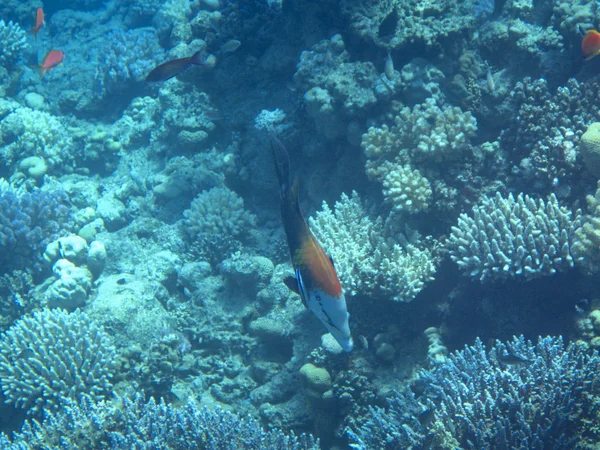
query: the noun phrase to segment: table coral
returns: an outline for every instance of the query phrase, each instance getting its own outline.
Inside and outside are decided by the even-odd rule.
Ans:
[[[458,226],[454,227],[447,243],[451,257],[466,274],[484,281],[512,278],[532,279],[574,267],[574,260],[571,251],[576,231],[581,223],[581,211],[572,212],[558,204],[556,196],[550,195],[546,201],[541,199],[535,200],[527,195],[519,194],[516,198],[510,193],[506,199],[498,192],[495,197],[481,199],[481,203],[473,207],[473,215],[461,214],[458,220]]]

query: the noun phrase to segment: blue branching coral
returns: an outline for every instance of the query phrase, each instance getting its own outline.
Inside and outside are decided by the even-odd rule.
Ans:
[[[61,412],[47,415],[42,423],[35,421],[27,422],[11,443],[4,435],[0,436],[0,445],[7,450],[26,450],[43,447],[66,449],[93,448],[151,450],[190,449],[214,450],[218,449],[245,450],[275,449],[280,450],[318,450],[319,444],[312,436],[287,434],[277,430],[266,431],[254,420],[242,417],[218,408],[212,410],[191,401],[179,409],[162,401],[157,404],[152,397],[147,403],[140,394],[133,399],[122,397],[110,402],[95,403],[88,397],[83,397],[81,402],[66,401]]]
[[[7,273],[17,269],[29,268],[40,263],[46,245],[52,240],[56,238],[62,229],[66,228],[70,217],[70,212],[66,204],[66,197],[64,193],[43,191],[39,189],[29,193],[12,188],[0,180],[0,274]]]
[[[411,391],[396,392],[389,401],[389,409],[372,408],[367,422],[357,430],[347,431],[354,448],[414,448],[428,443],[431,448],[492,449],[572,449],[586,417],[593,417],[597,412],[600,389],[596,380],[600,367],[600,356],[582,344],[574,343],[566,348],[561,337],[539,338],[537,344],[516,337],[509,343],[497,343],[488,351],[478,338],[475,344],[453,354],[431,371],[421,371],[416,385],[422,388],[423,396],[417,399]]]
[[[61,309],[39,311],[16,322],[0,339],[0,382],[7,401],[31,413],[39,413],[43,409],[47,411],[57,407],[64,398],[77,399],[82,393],[98,399],[111,390],[115,350],[108,335],[79,310],[69,314]]]

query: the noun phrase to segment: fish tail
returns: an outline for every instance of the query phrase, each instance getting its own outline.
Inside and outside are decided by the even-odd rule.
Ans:
[[[282,197],[288,194],[291,185],[289,162],[289,157],[286,149],[282,142],[272,133],[270,133],[271,146],[274,163],[280,186]]]
[[[205,64],[205,59],[202,51],[197,51],[197,52],[193,54],[190,58],[190,63],[196,65],[201,66]]]

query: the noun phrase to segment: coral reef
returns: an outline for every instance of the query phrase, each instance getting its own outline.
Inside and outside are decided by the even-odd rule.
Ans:
[[[574,448],[578,439],[578,428],[585,425],[585,417],[595,409],[594,400],[599,392],[594,380],[595,374],[600,367],[600,358],[596,352],[590,353],[583,344],[564,345],[562,338],[539,338],[535,345],[522,337],[516,338],[506,343],[497,342],[489,350],[477,339],[474,345],[452,354],[443,362],[435,364],[433,370],[421,371],[415,383],[423,394],[418,397],[409,390],[395,392],[388,401],[388,410],[377,407],[370,408],[368,420],[360,428],[348,431],[353,449],[418,447],[427,443],[436,448],[494,449],[535,448]]]
[[[518,109],[509,127],[502,131],[500,141],[501,145],[519,165],[512,170],[522,179],[523,184],[545,193],[549,188],[558,186],[563,198],[576,192],[581,181],[580,170],[583,162],[578,157],[580,140],[588,125],[600,119],[600,109],[595,100],[600,93],[600,84],[596,78],[583,82],[572,78],[564,85],[553,91],[545,79],[534,80],[527,78],[517,84],[511,95],[517,103]]]
[[[4,20],[0,20],[0,64],[5,68],[11,68],[22,56],[22,51],[28,47],[25,33],[17,23],[10,22],[6,23]]]
[[[339,277],[347,293],[366,295],[380,294],[396,301],[409,302],[417,295],[427,281],[432,280],[436,269],[436,259],[428,248],[424,247],[417,236],[409,231],[406,235],[394,232],[380,217],[373,219],[369,217],[357,193],[353,192],[352,197],[342,194],[341,200],[335,203],[333,212],[325,202],[315,217],[309,219],[311,229],[319,241],[334,260]]]
[[[392,204],[392,210],[396,212],[407,212],[412,213],[422,211],[428,209],[432,194],[431,185],[427,179],[417,170],[411,170],[410,165],[406,165],[393,168],[387,171],[382,183],[384,196],[388,202]]]
[[[391,48],[401,48],[409,46],[432,50],[442,48],[450,42],[466,37],[476,22],[475,16],[471,14],[471,2],[458,3],[446,1],[390,0],[382,2],[370,0],[355,1],[351,0],[343,0],[341,4],[341,11],[349,21],[352,32],[365,41],[378,47]]]
[[[586,272],[590,274],[598,273],[600,270],[600,182],[598,182],[598,187],[594,196],[590,195],[586,196],[587,208],[586,214],[583,215],[581,227],[576,230],[572,249],[572,253],[578,266]]]
[[[12,108],[10,113],[2,117],[0,121],[0,140],[4,144],[0,150],[0,157],[5,164],[9,166],[22,159],[34,156],[42,158],[47,165],[57,171],[72,171],[75,159],[80,156],[73,143],[73,138],[65,121],[45,111],[37,111],[25,106]]]
[[[22,269],[28,267],[39,268],[46,245],[60,233],[65,231],[69,228],[70,212],[66,205],[66,198],[63,192],[48,192],[36,189],[30,193],[12,187],[0,178],[0,273],[6,273],[16,269]]]
[[[204,256],[213,261],[221,260],[233,251],[239,248],[238,240],[249,232],[250,228],[254,226],[256,217],[244,209],[243,200],[233,191],[225,187],[216,187],[207,191],[203,191],[192,201],[189,209],[184,211],[184,218],[183,223],[186,233],[196,242],[200,243]]]
[[[319,450],[319,442],[309,435],[296,436],[292,433],[286,434],[277,429],[266,431],[255,420],[241,417],[218,407],[211,409],[191,401],[179,408],[161,402],[157,403],[152,397],[147,403],[139,393],[132,397],[118,397],[113,400],[96,403],[89,397],[83,396],[81,402],[65,401],[62,412],[47,415],[42,423],[35,421],[27,422],[21,431],[11,441],[4,435],[0,435],[0,443],[5,450],[27,450],[44,446],[59,446],[63,449],[94,448],[134,448],[147,450],[160,448],[167,450],[184,448],[214,450],[222,448],[259,450],[269,448],[285,450]]]
[[[163,56],[163,51],[158,42],[156,31],[151,28],[139,28],[134,30],[124,31],[118,29],[111,32],[102,39],[102,47],[97,50],[102,56],[97,66],[93,82],[93,88],[97,99],[104,99],[111,94],[123,94],[127,92],[133,83],[143,80],[153,67],[158,64]]]
[[[581,211],[572,212],[558,204],[557,198],[552,194],[546,201],[519,194],[516,199],[510,193],[506,199],[498,192],[495,197],[483,198],[479,204],[473,207],[473,216],[462,213],[447,242],[451,257],[467,275],[478,278],[482,281],[499,280],[513,277],[529,279],[551,274],[571,268],[575,264],[571,251],[576,231],[581,223]]]
[[[42,410],[52,410],[58,408],[63,398],[77,399],[81,394],[86,394],[98,400],[111,390],[115,350],[108,335],[79,310],[71,314],[59,309],[51,310],[45,309],[19,319],[0,339],[0,377],[3,392],[9,402],[31,414],[40,414]]]

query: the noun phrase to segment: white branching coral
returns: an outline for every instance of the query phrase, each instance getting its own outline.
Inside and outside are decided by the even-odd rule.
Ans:
[[[519,194],[515,199],[511,193],[506,199],[498,193],[492,198],[484,198],[479,205],[473,206],[473,215],[461,214],[458,220],[458,226],[454,227],[447,243],[451,257],[465,273],[484,281],[495,279],[522,278],[530,279],[568,269],[574,265],[574,259],[571,253],[575,232],[581,226],[581,211],[572,212],[558,204],[558,200],[553,194],[549,196],[547,201],[533,199],[527,195]]]
[[[411,302],[420,291],[426,282],[432,279],[436,269],[436,260],[430,250],[420,244],[418,236],[412,232],[409,237],[400,233],[393,233],[390,226],[379,217],[373,219],[369,217],[357,193],[353,192],[351,198],[343,193],[340,201],[336,203],[333,211],[325,202],[316,217],[308,219],[312,231],[334,261],[341,282],[345,292],[351,295],[380,295],[402,302]]]
[[[16,63],[21,56],[22,51],[29,46],[27,45],[25,33],[18,24],[11,22],[6,23],[4,20],[0,20],[0,66],[9,67]]]
[[[383,179],[383,193],[386,200],[392,204],[392,209],[396,212],[405,212],[412,213],[422,211],[428,209],[432,196],[432,191],[430,182],[417,170],[412,170],[408,164],[404,166],[398,166],[388,172]]]

